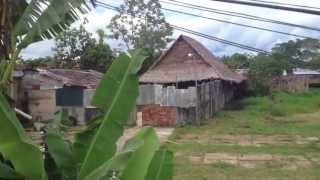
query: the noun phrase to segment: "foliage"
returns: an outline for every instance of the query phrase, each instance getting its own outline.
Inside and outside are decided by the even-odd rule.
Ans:
[[[56,47],[53,49],[55,53],[54,58],[56,59],[58,67],[70,68],[79,67],[80,61],[80,59],[83,54],[85,50],[89,45],[94,43],[94,39],[92,38],[92,34],[86,31],[83,25],[82,25],[78,28],[80,29],[74,28],[70,29],[63,32],[58,35],[55,39],[55,43]]]
[[[2,55],[3,52],[5,57],[0,57],[1,61],[5,60],[6,66],[5,71],[0,78],[0,86],[5,87],[8,83],[21,50],[25,48],[32,43],[40,41],[44,39],[51,39],[71,25],[74,21],[78,20],[80,14],[86,13],[89,9],[86,1],[82,0],[77,1],[71,0],[41,0],[43,1],[33,0],[29,1],[23,0],[3,0],[0,7],[1,19],[1,43],[2,41],[0,49]]]
[[[285,71],[290,74],[294,68],[301,68],[320,69],[320,53],[319,49],[320,45],[320,41],[316,39],[297,39],[275,45],[272,49],[271,54],[266,55],[260,54],[255,56],[251,56],[247,54],[239,54],[237,53],[231,56],[226,56],[222,57],[222,61],[232,69],[249,69],[250,88],[251,92],[258,95],[264,95],[270,93],[270,88],[269,90],[270,83],[274,77],[279,76]]]
[[[245,69],[249,68],[250,62],[252,58],[252,56],[248,54],[244,54],[236,53],[231,56],[224,56],[221,58],[222,62],[226,64],[229,68],[234,69]]]
[[[45,179],[45,174],[44,167],[40,150],[31,140],[26,134],[22,126],[16,116],[14,111],[9,105],[6,100],[4,96],[0,92],[0,133],[1,131],[0,140],[0,151],[3,156],[6,160],[10,160],[15,169],[16,173],[24,176],[27,180],[40,179]],[[32,166],[29,166],[31,162]]]
[[[0,150],[6,159],[12,162],[13,167],[9,169],[5,166],[0,172],[0,177],[5,175],[11,176],[16,174],[27,179],[46,179],[46,174],[51,179],[61,179],[70,180],[77,179],[81,180],[102,179],[112,179],[116,178],[120,179],[129,180],[135,179],[137,180],[150,179],[150,177],[167,177],[164,180],[172,178],[172,154],[167,151],[159,151],[160,143],[153,128],[144,128],[131,139],[127,141],[122,150],[117,152],[117,141],[122,136],[126,122],[135,104],[138,93],[138,78],[137,74],[143,62],[144,58],[139,51],[133,53],[132,58],[123,53],[114,61],[109,70],[104,76],[97,88],[96,92],[92,100],[92,105],[100,109],[100,113],[95,119],[91,120],[86,130],[78,134],[73,144],[64,139],[64,131],[69,127],[65,126],[67,119],[67,114],[63,111],[56,113],[55,118],[48,126],[47,133],[45,140],[48,150],[46,154],[45,161],[43,161],[39,148],[31,143],[15,115],[13,110],[2,96],[0,96],[0,123],[2,128],[0,132]],[[46,167],[44,172],[44,162]],[[28,152],[28,156],[24,155]]]
[[[48,148],[48,153],[45,159],[45,164],[47,168],[48,174],[50,179],[55,179],[59,176],[59,179],[75,179],[76,177],[75,159],[74,155],[73,155],[71,143],[64,139],[64,131],[66,131],[68,126],[68,114],[66,110],[61,110],[55,114],[55,117],[52,121],[48,126],[46,135],[45,142]],[[55,168],[48,168],[51,162]],[[60,172],[55,174],[51,172]],[[54,178],[51,177],[54,176]]]
[[[270,83],[274,77],[279,76],[281,76],[284,71],[288,71],[287,72],[291,70],[290,66],[286,60],[284,59],[276,58],[273,56],[261,55],[257,55],[250,63],[249,68],[250,86],[251,90],[258,94],[263,95],[268,94],[270,89],[269,88]]]
[[[30,69],[34,69],[40,67],[44,67],[53,68],[57,67],[56,62],[55,62],[53,57],[48,56],[46,57],[42,57],[31,59],[29,59],[22,61],[22,63],[26,68]]]
[[[173,31],[172,27],[166,22],[164,15],[161,11],[161,5],[158,0],[151,0],[147,1],[143,0],[133,1],[129,0],[125,0],[123,5],[120,6],[119,14],[115,15],[112,19],[108,27],[112,33],[111,37],[117,40],[122,40],[125,44],[128,50],[137,49],[141,49],[144,51],[148,58],[145,62],[143,70],[147,69],[153,63],[155,59],[167,45],[171,40],[170,36],[172,35]]]
[[[285,43],[281,43],[276,45],[272,50],[272,53],[278,57],[283,59],[287,59],[293,68],[302,67],[307,63],[314,59],[315,57],[319,57],[320,53],[319,51],[320,45],[320,41],[317,39],[312,39],[308,38],[309,39],[299,39],[295,40],[295,41],[291,40]]]
[[[55,54],[56,63],[57,67],[69,68],[73,68],[90,69],[97,70],[101,72],[105,72],[110,65],[113,59],[113,53],[108,44],[104,42],[105,35],[103,30],[98,30],[97,34],[99,38],[98,41],[92,37],[93,35],[86,30],[82,24],[79,28],[73,28],[66,31],[58,35],[55,39],[56,47],[54,48]]]
[[[81,58],[80,59],[80,68],[83,69],[90,69],[97,70],[101,72],[105,72],[109,67],[111,64],[113,59],[114,59],[112,50],[111,49],[104,41],[105,36],[105,32],[101,29],[100,28],[97,32],[98,36],[99,36],[98,43],[94,41],[94,43],[89,44],[89,46],[85,49]]]

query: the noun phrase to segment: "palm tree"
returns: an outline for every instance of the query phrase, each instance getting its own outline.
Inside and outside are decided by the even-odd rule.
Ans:
[[[25,0],[0,0],[0,88],[4,86],[8,83],[21,50],[33,43],[46,39],[50,39],[54,37],[62,31],[69,27],[72,23],[79,19],[79,15],[86,13],[90,8],[86,0],[33,0],[29,1]],[[94,6],[94,0],[90,1]]]

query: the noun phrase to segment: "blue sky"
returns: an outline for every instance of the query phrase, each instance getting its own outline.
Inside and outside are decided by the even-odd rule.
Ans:
[[[198,18],[186,15],[181,15],[173,13],[164,12],[169,23],[221,38],[243,44],[266,50],[270,50],[276,43],[284,42],[296,38],[269,32],[246,28],[240,26],[223,23],[218,22],[201,18]],[[285,11],[273,10],[264,8],[252,7],[237,5],[233,5],[226,3],[210,1],[211,0],[182,0],[185,2],[213,8],[217,9],[240,12],[268,18],[297,24],[319,27],[320,21],[320,16],[310,15]],[[184,11],[200,15],[205,16],[256,26],[308,36],[316,38],[320,38],[320,32],[313,31],[266,23],[249,20],[206,12],[194,10],[168,5],[163,3],[163,7]],[[109,24],[110,20],[116,13],[116,12],[99,7],[84,16],[90,21],[85,26],[87,30],[94,33],[98,28],[105,28]],[[173,36],[175,38],[181,34],[184,34],[192,37],[198,40],[208,47],[217,56],[229,55],[238,52],[247,52],[247,51],[234,47],[177,31],[175,31]],[[54,46],[54,42],[52,41],[44,41],[30,45],[30,46],[22,51],[22,57],[27,58],[33,58],[53,55],[52,49]],[[267,1],[281,2],[295,4],[306,5],[314,7],[320,7],[320,3],[319,0],[269,0]],[[106,38],[106,42],[110,44],[112,48],[121,48],[120,43]],[[109,0],[100,0],[100,1],[114,5],[119,4],[119,1]],[[73,26],[78,26],[80,22],[76,22]]]

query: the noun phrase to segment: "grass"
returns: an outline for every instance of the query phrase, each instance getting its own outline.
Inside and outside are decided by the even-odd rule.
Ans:
[[[320,137],[320,90],[313,89],[308,92],[291,94],[282,92],[275,92],[271,96],[263,97],[252,97],[246,98],[234,103],[225,110],[218,113],[214,119],[199,127],[189,126],[177,127],[170,139],[173,142],[178,142],[177,144],[171,143],[166,144],[167,147],[175,152],[175,180],[228,179],[320,179],[319,164],[305,169],[298,169],[295,171],[279,168],[277,164],[265,165],[250,169],[222,163],[208,165],[200,164],[195,165],[190,162],[189,156],[194,155],[200,155],[206,153],[229,153],[252,154],[271,154],[287,156],[292,155],[298,155],[306,157],[320,158],[320,144],[281,144],[263,145],[259,147],[255,146],[225,145],[227,144],[209,144],[200,140],[217,135],[226,135],[275,136],[280,135],[310,137]]]
[[[241,100],[227,110],[217,113],[214,119],[201,127],[187,126],[177,128],[176,133],[178,135],[183,135],[184,132],[203,133],[205,132],[213,135],[216,134],[262,134],[266,135],[277,134],[291,134],[293,135],[298,134],[304,136],[320,136],[320,125],[319,121],[320,113],[320,90],[311,90],[310,92],[291,94],[279,92],[273,94],[273,99],[270,97],[252,97]]]

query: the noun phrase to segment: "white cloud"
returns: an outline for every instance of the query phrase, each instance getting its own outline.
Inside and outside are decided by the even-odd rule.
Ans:
[[[274,44],[287,41],[295,38],[289,36],[281,35],[264,31],[252,29],[205,19],[171,13],[165,13],[168,21],[173,24],[221,38],[259,48],[266,50],[270,50]],[[320,17],[306,14],[262,8],[251,7],[205,0],[201,0],[201,4],[195,0],[183,0],[183,2],[224,10],[245,13],[291,23],[292,23],[317,27],[320,23]],[[222,19],[239,23],[282,31],[297,34],[305,35],[317,38],[320,38],[320,32],[306,30],[302,29],[283,26],[267,23],[263,23],[255,21],[250,21],[245,19],[216,14],[183,8],[179,8],[171,5],[165,5],[163,2],[163,6],[170,8],[197,14],[204,16],[208,16],[219,19]],[[115,16],[115,11],[108,10],[101,8],[97,8],[85,16],[90,22],[85,26],[90,32],[94,32],[99,28],[105,28],[114,14]],[[243,52],[244,50],[201,38],[190,35],[203,43],[216,54],[220,56],[226,54],[231,54],[237,52]],[[51,48],[53,44],[50,40],[50,42],[42,42],[33,45],[24,50],[22,55],[25,57],[34,57],[52,55]],[[316,7],[320,7],[320,2],[317,0],[293,0],[289,2],[295,4],[306,5]],[[107,42],[114,48],[118,47],[119,42],[113,41],[108,39]],[[175,38],[182,32],[175,31],[174,36]],[[286,0],[273,1],[276,2],[281,2],[288,3],[288,1]],[[108,4],[112,1],[102,0]]]

